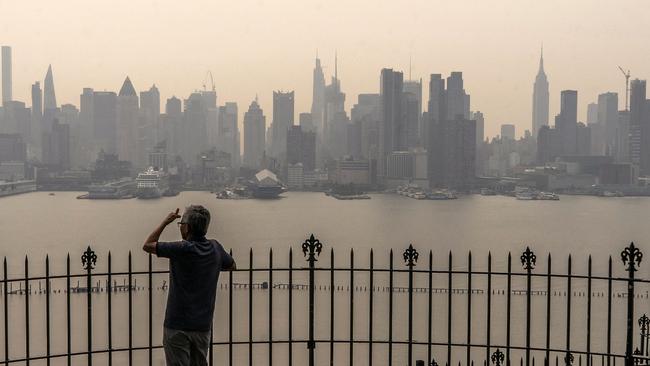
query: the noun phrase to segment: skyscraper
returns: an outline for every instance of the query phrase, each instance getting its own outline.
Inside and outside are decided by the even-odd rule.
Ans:
[[[40,86],[40,82],[37,81],[32,85],[31,92],[32,105],[31,110],[31,136],[30,141],[34,144],[40,146],[40,137],[42,133],[41,129],[43,113],[43,107],[42,90]]]
[[[146,156],[138,156],[137,152],[139,115],[139,99],[134,87],[127,75],[118,94],[116,107],[117,111],[116,129],[117,135],[117,152],[122,160],[130,161],[137,169],[144,169],[146,164]]]
[[[205,151],[208,147],[207,124],[207,112],[206,99],[198,92],[194,92],[184,101],[184,111],[183,134],[184,140],[180,146],[180,153],[184,161],[189,162],[194,162],[201,152]]]
[[[219,107],[218,124],[218,137],[217,144],[218,150],[228,153],[231,157],[231,167],[239,167],[240,163],[240,158],[238,120],[238,108],[236,103],[232,102],[228,102],[223,106]]]
[[[286,143],[287,129],[294,124],[294,91],[289,92],[275,91],[273,93],[273,117],[271,129],[272,129],[271,134],[272,138],[270,155],[278,159],[283,159],[286,154]]]
[[[511,124],[502,124],[501,127],[501,138],[509,139],[511,140],[515,140],[516,134],[516,130],[515,125]]]
[[[52,69],[51,65],[49,65],[45,78],[44,83],[44,107],[43,122],[43,126],[42,130],[46,132],[50,132],[52,130],[51,127],[57,112],[57,105],[54,85]]]
[[[605,138],[605,155],[615,155],[616,150],[617,132],[619,126],[618,119],[618,93],[609,92],[598,95],[598,105],[597,120],[599,124],[603,125]]]
[[[109,154],[117,154],[117,126],[116,128],[117,114],[116,108],[117,100],[117,96],[115,92],[110,92],[106,91],[100,92],[94,91],[92,99],[92,114],[93,134],[95,142],[99,150]]]
[[[535,81],[533,91],[532,127],[533,137],[537,139],[537,134],[541,126],[547,126],[549,123],[549,84],[544,70],[543,61],[543,48],[540,56],[540,60],[538,72]]]
[[[2,99],[3,103],[12,100],[12,72],[11,47],[7,46],[1,46],[2,66]]]
[[[406,80],[403,84],[403,91],[405,96],[407,125],[408,129],[408,142],[409,148],[413,148],[422,143],[421,133],[422,128],[421,124],[422,108],[422,79],[418,80]]]
[[[447,119],[452,120],[456,119],[460,116],[465,119],[469,119],[469,102],[470,96],[465,92],[462,72],[451,72],[450,76],[447,78],[446,105]]]
[[[561,151],[562,155],[576,155],[578,152],[578,136],[577,113],[577,91],[573,90],[563,90],[561,93],[560,114],[556,116],[555,122],[555,126],[558,131],[561,141],[562,150]]]
[[[403,73],[386,68],[381,70],[380,89],[381,111],[381,122],[379,128],[379,155],[378,172],[381,177],[386,173],[386,161],[388,154],[394,151],[405,151],[407,148],[407,132],[406,123],[403,113]]]
[[[646,80],[636,79],[631,81],[630,88],[630,117],[629,136],[630,154],[631,162],[639,167],[639,171],[640,175],[650,174],[650,111],[648,111],[648,103],[646,99]]]
[[[244,166],[257,169],[261,167],[261,163],[264,155],[265,145],[266,119],[261,108],[260,107],[256,98],[250,105],[247,112],[244,115],[244,151],[243,162]]]
[[[140,116],[138,126],[138,133],[137,152],[138,156],[141,161],[148,160],[151,153],[158,144],[163,141],[162,134],[160,127],[160,92],[154,83],[149,90],[140,92]]]
[[[324,129],[325,98],[325,80],[320,59],[316,58],[315,62],[316,62],[313,72],[313,87],[312,102],[311,113],[314,125],[321,137]]]
[[[167,99],[165,107],[165,114],[161,116],[161,128],[162,132],[161,141],[163,140],[167,141],[167,152],[175,155],[179,154],[181,147],[185,130],[182,125],[183,120],[182,107],[182,103],[180,99],[173,96],[171,98]]]

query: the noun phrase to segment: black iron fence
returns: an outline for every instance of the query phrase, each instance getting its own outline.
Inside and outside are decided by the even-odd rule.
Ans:
[[[455,267],[453,253],[443,255],[446,266],[434,268],[434,253],[430,250],[424,257],[411,245],[396,258],[390,250],[386,266],[375,266],[375,253],[370,251],[365,266],[355,265],[355,252],[350,250],[348,265],[336,266],[334,250],[330,247],[329,264],[321,242],[312,235],[300,247],[302,255],[299,266],[290,248],[286,266],[274,266],[274,253],[270,249],[266,266],[254,266],[253,249],[249,253],[247,269],[243,258],[237,258],[239,270],[222,274],[218,296],[222,303],[217,310],[228,323],[217,325],[228,330],[219,337],[212,331],[209,364],[278,364],[273,350],[283,350],[282,364],[336,364],[399,365],[478,364],[500,366],[513,364],[530,365],[584,365],[648,364],[650,320],[642,311],[650,302],[646,288],[650,281],[636,274],[642,260],[642,252],[632,243],[620,253],[620,261],[609,258],[606,275],[593,275],[591,257],[587,259],[586,273],[573,273],[571,255],[566,260],[566,273],[553,272],[550,254],[542,264],[546,271],[537,270],[537,255],[528,247],[520,256],[514,269],[512,254],[497,264],[488,253],[485,268],[476,268],[470,252],[462,269]],[[115,270],[110,251],[106,258],[106,272],[97,273],[95,266],[101,259],[89,246],[77,262],[67,257],[64,274],[52,274],[47,256],[43,275],[30,276],[30,261],[25,257],[23,274],[9,277],[7,258],[3,263],[2,291],[3,343],[0,364],[103,364],[134,364],[134,353],[146,354],[146,364],[154,365],[154,354],[162,348],[155,331],[162,326],[162,314],[155,315],[154,293],[167,291],[166,279],[157,287],[153,278],[165,277],[169,271],[154,269],[151,255],[146,270],[134,271],[131,252],[125,270]],[[71,308],[74,301],[83,303],[86,320],[82,331],[72,326],[73,320],[81,314]],[[134,302],[135,297],[141,300],[146,297],[146,319],[135,315]],[[135,341],[134,328],[147,330],[144,342]],[[614,265],[624,268],[626,276],[614,276]],[[93,326],[100,326],[103,341],[99,345],[93,339],[99,332]],[[73,348],[74,338],[85,340],[83,349]],[[117,316],[126,329],[116,336]],[[255,301],[255,294],[264,291],[264,304]],[[52,296],[63,298],[59,307],[52,306]],[[247,356],[238,360],[234,353],[246,349]],[[54,338],[65,346],[54,349],[51,344]],[[136,277],[147,279],[144,286],[137,285]],[[614,302],[625,308],[624,312],[614,309]],[[59,326],[53,329],[53,317],[57,317]],[[39,299],[37,309],[31,299]],[[363,330],[357,323],[363,317]],[[280,324],[284,331],[273,331]],[[82,268],[81,272],[72,272],[72,268]],[[266,357],[259,357],[261,347]],[[37,341],[40,351],[33,350]],[[278,297],[283,299],[279,308]]]

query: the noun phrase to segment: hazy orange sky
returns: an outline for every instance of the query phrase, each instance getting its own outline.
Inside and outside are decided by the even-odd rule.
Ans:
[[[296,114],[310,109],[314,58],[317,50],[323,61],[327,80],[333,72],[334,52],[338,50],[340,76],[348,110],[355,102],[359,93],[378,92],[380,68],[390,67],[408,72],[411,55],[413,78],[423,78],[426,104],[429,73],[463,71],[466,89],[471,95],[471,109],[485,112],[487,136],[498,134],[501,123],[515,123],[518,136],[531,125],[532,84],[538,67],[540,44],[544,43],[545,66],[550,84],[551,120],[558,110],[560,89],[576,89],[579,93],[579,119],[586,120],[586,104],[595,100],[600,92],[619,91],[620,109],[624,102],[624,79],[616,65],[631,69],[633,77],[645,79],[650,73],[650,0],[623,1],[575,0],[432,1],[336,0],[319,1],[259,0],[218,1],[118,0],[107,1],[64,0],[54,1],[0,0],[0,44],[13,46],[14,98],[30,103],[30,84],[44,78],[48,63],[52,63],[58,102],[78,104],[82,87],[117,91],[128,74],[139,92],[155,83],[161,91],[162,107],[171,94],[185,99],[191,91],[202,88],[207,69],[213,72],[219,104],[233,100],[238,103],[241,117],[257,93],[269,124],[272,114],[272,89],[296,90]]]

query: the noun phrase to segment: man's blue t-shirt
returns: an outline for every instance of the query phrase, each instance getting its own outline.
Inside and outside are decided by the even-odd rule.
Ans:
[[[233,259],[216,240],[208,240],[204,237],[196,240],[186,240],[175,242],[157,242],[156,256],[170,259],[170,284],[164,326],[171,329],[187,331],[209,331],[211,327],[215,305],[217,282],[221,270],[231,268],[233,264]]]

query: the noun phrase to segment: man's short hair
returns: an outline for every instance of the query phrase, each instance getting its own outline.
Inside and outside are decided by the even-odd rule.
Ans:
[[[186,208],[183,216],[181,222],[188,224],[188,232],[191,236],[196,237],[203,237],[206,235],[207,231],[210,221],[210,212],[204,207],[200,205],[191,205]]]

